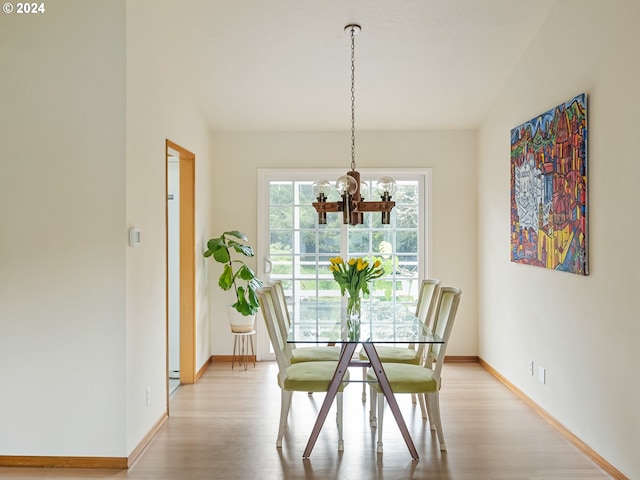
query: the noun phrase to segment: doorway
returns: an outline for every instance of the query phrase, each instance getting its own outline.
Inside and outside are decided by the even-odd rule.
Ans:
[[[180,384],[193,384],[196,378],[195,363],[195,155],[189,151],[169,140],[166,140],[166,273],[167,283],[166,287],[167,339],[167,396],[179,379]]]
[[[170,398],[180,384],[180,255],[180,177],[179,173],[180,167],[179,153],[172,148],[168,148],[167,163],[167,300],[168,304],[167,313],[168,368],[169,392]]]

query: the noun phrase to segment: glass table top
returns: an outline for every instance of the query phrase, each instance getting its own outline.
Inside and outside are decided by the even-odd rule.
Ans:
[[[347,343],[406,344],[415,343],[445,343],[442,339],[425,326],[415,316],[398,322],[391,322],[384,324],[374,324],[373,328],[368,322],[362,322],[360,336],[358,340],[347,339],[346,322],[336,322],[333,326],[319,325],[313,322],[292,324],[286,342],[303,344],[308,343],[334,343],[338,344]]]

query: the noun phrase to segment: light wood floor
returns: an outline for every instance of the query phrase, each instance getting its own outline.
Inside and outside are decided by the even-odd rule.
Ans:
[[[274,363],[264,362],[248,370],[232,370],[227,363],[213,364],[195,385],[183,386],[172,396],[169,421],[129,471],[110,470],[0,468],[0,478],[29,479],[138,479],[143,480],[250,479],[444,479],[467,480],[586,480],[610,478],[602,470],[480,366],[474,363],[444,365],[441,397],[442,419],[448,451],[441,454],[434,434],[424,426],[418,407],[413,406],[408,395],[399,396],[399,403],[420,455],[418,462],[412,460],[390,412],[385,417],[384,454],[376,454],[376,434],[368,425],[368,401],[365,407],[361,400],[361,384],[352,384],[345,390],[344,453],[338,453],[334,412],[330,413],[310,459],[302,461],[302,453],[323,398],[322,394],[294,394],[289,427],[282,450],[275,447],[279,413],[280,395],[275,378],[277,369]],[[360,371],[353,371],[353,377],[360,379]]]

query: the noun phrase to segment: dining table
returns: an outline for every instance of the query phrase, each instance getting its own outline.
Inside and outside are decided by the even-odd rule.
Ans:
[[[349,367],[370,367],[375,374],[378,383],[413,459],[418,460],[419,456],[405,422],[377,351],[375,345],[411,345],[445,343],[416,317],[409,316],[401,321],[383,329],[365,329],[359,339],[349,338],[345,331],[343,320],[341,328],[330,330],[334,334],[313,334],[313,330],[297,328],[292,324],[286,342],[298,344],[316,344],[325,343],[339,345],[341,349],[337,365],[303,454],[303,458],[309,458],[340,386]],[[354,356],[357,346],[361,346],[369,360],[361,360]]]

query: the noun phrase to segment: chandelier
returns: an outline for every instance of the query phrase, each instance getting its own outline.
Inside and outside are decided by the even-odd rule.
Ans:
[[[377,189],[381,197],[381,201],[365,201],[363,189],[360,179],[360,173],[356,170],[355,151],[355,37],[362,29],[359,25],[351,24],[346,26],[344,30],[351,38],[351,170],[335,181],[335,188],[341,196],[342,200],[334,202],[327,202],[327,196],[332,188],[330,182],[326,180],[314,182],[312,189],[317,201],[312,203],[318,214],[318,224],[326,224],[327,213],[342,212],[344,224],[357,225],[363,223],[363,212],[381,212],[382,216],[381,224],[390,224],[391,212],[396,203],[390,200],[395,193],[396,183],[391,177],[385,176],[378,180]]]

